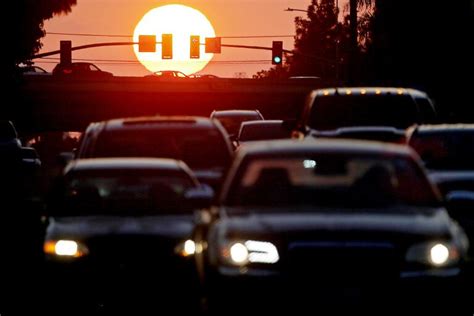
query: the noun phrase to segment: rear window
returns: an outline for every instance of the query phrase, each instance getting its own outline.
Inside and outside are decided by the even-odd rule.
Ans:
[[[474,169],[474,130],[468,130],[464,131],[444,131],[424,133],[414,134],[408,143],[420,156],[424,162],[426,167],[430,169],[441,170],[470,170]]]
[[[261,116],[256,112],[254,113],[249,113],[244,115],[220,116],[216,115],[215,118],[217,118],[222,125],[228,133],[230,135],[238,135],[240,128],[242,123],[247,121],[262,120]]]
[[[255,124],[249,125],[242,125],[239,135],[239,141],[245,142],[246,141],[271,140],[290,138],[290,133],[291,133],[288,129],[284,128],[282,122],[277,124],[265,124],[259,125]]]
[[[231,160],[231,154],[223,135],[218,130],[204,129],[164,129],[162,130],[144,129],[142,130],[119,130],[103,132],[98,137],[93,151],[89,157],[156,157],[177,159],[182,160],[193,169],[225,168]]]
[[[312,107],[309,119],[308,127],[319,130],[331,130],[343,127],[366,126],[389,126],[404,129],[416,123],[420,120],[416,104],[409,95],[395,95],[345,95],[323,96],[317,96]]]

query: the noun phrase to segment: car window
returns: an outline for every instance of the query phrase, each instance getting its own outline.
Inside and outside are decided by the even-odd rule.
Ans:
[[[445,169],[454,170],[470,170],[474,169],[474,130],[468,130],[464,131],[444,131],[424,133],[417,133],[412,136],[409,142],[410,146],[415,149],[424,162],[427,168],[441,170]]]
[[[419,116],[416,104],[409,95],[336,95],[334,96],[319,96],[315,98],[311,111],[309,119],[308,126],[314,129],[321,130],[330,130],[343,127],[364,126],[390,126],[403,129],[407,128],[415,123],[419,122]]]
[[[100,69],[96,66],[92,64],[89,65],[91,71],[100,71]]]
[[[182,78],[186,78],[187,76],[185,74],[178,72],[176,74],[177,77]]]
[[[255,206],[278,207],[285,205],[301,205],[337,207],[366,208],[381,207],[401,205],[435,205],[438,201],[437,195],[421,170],[412,161],[405,159],[398,159],[384,160],[380,159],[343,157],[336,155],[324,155],[325,156],[265,159],[257,159],[246,164],[237,178],[228,194],[227,204],[237,206]]]
[[[182,160],[193,169],[198,168],[223,168],[227,166],[231,159],[227,144],[222,134],[216,130],[196,129],[190,129],[136,130],[120,130],[101,133],[98,138],[90,157],[160,157],[177,159]]]
[[[257,120],[262,120],[256,112],[254,116],[253,114],[238,116],[220,117],[218,116],[216,117],[225,129],[229,134],[230,135],[236,135],[239,133],[242,121],[243,122]]]
[[[268,140],[279,139],[290,138],[290,131],[284,128],[281,123],[277,124],[271,124],[259,125],[255,124],[249,125],[242,125],[241,129],[239,133],[239,141],[247,141]]]

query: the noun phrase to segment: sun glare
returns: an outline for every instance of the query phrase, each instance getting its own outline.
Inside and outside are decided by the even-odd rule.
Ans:
[[[215,32],[213,26],[203,13],[197,10],[183,5],[167,5],[155,8],[147,12],[135,28],[133,39],[138,42],[139,35],[156,35],[157,41],[160,42],[163,34],[173,34],[173,59],[169,60],[163,60],[161,53],[161,45],[158,44],[154,53],[144,53],[138,51],[138,45],[134,45],[134,50],[138,60],[151,72],[162,70],[177,70],[189,75],[197,72],[203,69],[209,62],[213,58],[213,54],[206,54],[204,45],[201,45],[200,59],[190,59],[190,35],[199,35],[201,44],[205,44],[205,37],[215,37]]]

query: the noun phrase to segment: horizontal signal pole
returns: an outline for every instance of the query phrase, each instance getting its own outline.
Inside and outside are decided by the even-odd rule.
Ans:
[[[136,45],[140,44],[137,42],[106,42],[102,43],[98,43],[79,46],[73,47],[72,46],[71,51],[81,50],[85,49],[101,47],[114,46],[121,46]],[[60,54],[61,50],[55,50],[57,51],[53,51],[39,54],[33,56],[33,59],[41,58],[55,55]],[[161,42],[157,42],[157,44],[161,44]]]
[[[222,47],[235,48],[251,49],[260,50],[267,50],[272,51],[273,48],[271,47],[255,46],[239,45],[223,44],[221,45]],[[289,50],[283,50],[284,53],[292,54],[293,52]]]
[[[92,48],[112,46],[121,46],[138,45],[138,42],[106,42],[104,43],[98,43],[72,47],[71,50],[72,51],[82,50]],[[222,44],[221,47],[236,48],[248,49],[263,50],[267,50],[271,51],[272,47],[255,46],[241,45]],[[42,58],[60,54],[61,50],[57,50],[49,52],[34,55],[33,58],[34,59]],[[294,52],[286,50],[282,52],[290,54]],[[160,42],[156,42],[156,44],[163,44]],[[200,45],[205,45],[204,43]]]

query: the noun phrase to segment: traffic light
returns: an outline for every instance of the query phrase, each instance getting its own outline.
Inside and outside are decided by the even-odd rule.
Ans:
[[[281,41],[273,41],[272,50],[272,64],[277,65],[278,65],[282,64],[283,60],[283,42]]]
[[[213,38],[206,38],[205,41],[205,52],[207,53],[220,54],[221,52],[221,38],[219,37],[215,37]]]
[[[192,35],[190,38],[190,58],[193,59],[199,59],[200,57],[200,36]]]
[[[70,65],[72,62],[72,42],[68,40],[61,40],[60,43],[60,63],[63,65]]]
[[[154,35],[139,35],[139,52],[156,52],[156,36]]]
[[[173,57],[173,35],[171,34],[162,34],[162,59],[172,59]]]

